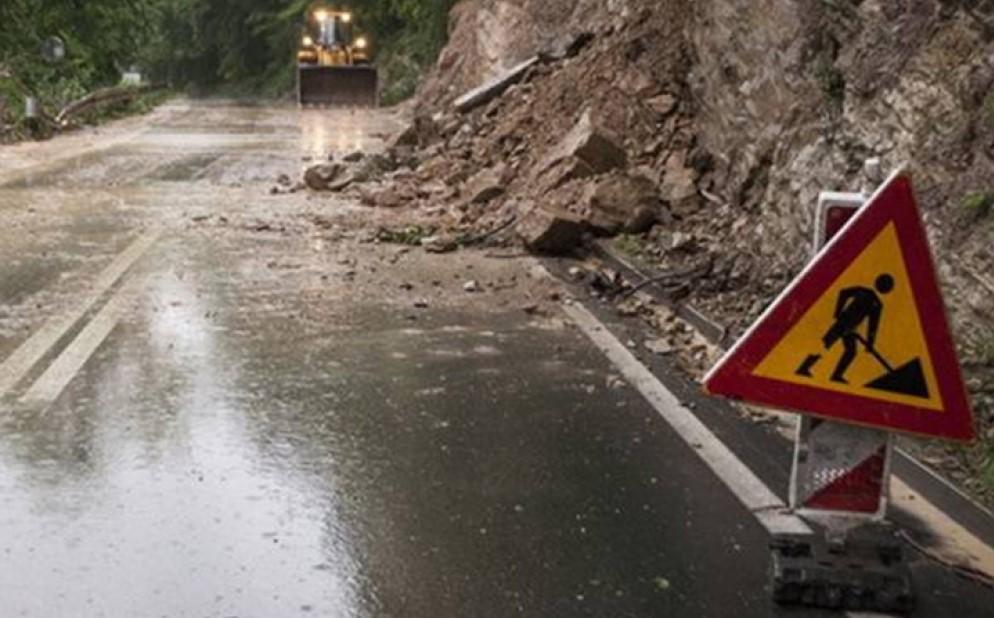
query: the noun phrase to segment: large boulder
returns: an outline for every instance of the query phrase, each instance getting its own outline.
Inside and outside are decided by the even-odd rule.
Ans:
[[[323,163],[311,167],[306,170],[304,174],[304,183],[311,189],[315,191],[328,191],[332,189],[344,175],[346,171],[346,166],[336,163]]]
[[[694,168],[684,166],[680,164],[671,164],[666,167],[660,192],[662,199],[669,204],[671,210],[674,214],[683,215],[693,212],[702,205],[697,184],[699,173]]]
[[[619,144],[619,140],[597,124],[590,109],[587,109],[571,130],[547,157],[545,169],[564,160],[577,160],[584,165],[578,169],[594,174],[607,172],[627,167],[628,161],[626,152]]]
[[[581,218],[564,210],[552,208],[533,208],[522,217],[517,226],[517,233],[529,250],[537,253],[551,255],[562,255],[570,252],[581,243],[586,226]]]
[[[388,144],[388,150],[393,151],[417,148],[424,148],[439,140],[441,135],[441,129],[432,117],[426,114],[419,114],[404,128],[395,134]]]
[[[506,168],[501,165],[482,170],[467,181],[463,190],[469,204],[485,204],[505,193],[505,180]]]
[[[592,188],[587,201],[587,216],[592,227],[598,231],[611,235],[619,232],[632,233],[643,233],[655,224],[662,209],[659,193],[653,182],[642,176],[623,174],[613,174],[605,177]]]

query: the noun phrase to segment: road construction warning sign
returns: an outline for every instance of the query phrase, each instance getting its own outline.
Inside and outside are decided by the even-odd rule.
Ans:
[[[865,425],[966,441],[974,437],[973,419],[962,380],[926,236],[914,198],[910,177],[900,172],[891,177],[704,379],[708,392],[767,405]]]

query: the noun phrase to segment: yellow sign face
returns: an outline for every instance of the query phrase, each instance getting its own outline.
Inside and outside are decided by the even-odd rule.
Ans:
[[[944,408],[895,225],[892,221],[877,236],[752,372],[756,376],[888,402],[906,404],[941,413]]]

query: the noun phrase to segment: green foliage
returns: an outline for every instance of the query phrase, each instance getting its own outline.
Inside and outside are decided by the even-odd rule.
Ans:
[[[382,227],[377,231],[376,238],[379,242],[415,246],[420,246],[423,239],[431,236],[436,232],[436,228],[432,227],[423,227],[419,225],[409,225],[404,227],[394,229]]]
[[[973,218],[978,219],[987,217],[991,212],[994,207],[994,193],[984,192],[976,192],[968,194],[964,197],[961,203],[963,208],[971,214]]]
[[[841,107],[844,101],[846,84],[845,78],[841,71],[829,62],[823,61],[816,66],[815,75],[826,98],[833,105]]]
[[[976,355],[980,365],[988,367],[994,367],[994,337],[989,336],[982,339],[977,346]]]
[[[448,14],[455,0],[373,0],[365,3],[357,10],[369,27],[379,45],[378,61],[384,80],[383,102],[388,105],[404,100],[413,94],[422,75],[432,64],[447,40]]]
[[[631,257],[640,257],[643,253],[646,247],[646,239],[641,236],[626,234],[622,234],[615,239],[614,243],[616,248],[623,253]]]
[[[41,98],[51,110],[95,88],[116,83],[122,70],[136,63],[154,80],[194,91],[279,96],[291,93],[295,77],[295,54],[306,12],[314,2],[307,0],[0,0],[0,95],[13,103],[29,93]],[[357,0],[338,4],[332,0],[331,5],[354,10],[358,29],[371,37],[378,66],[382,69],[386,103],[395,102],[411,94],[425,69],[431,65],[446,40],[448,13],[455,0]],[[42,59],[40,51],[44,39],[57,35],[66,42],[67,58],[54,65]]]
[[[0,64],[11,76],[4,78],[3,94],[14,99],[30,92],[45,102],[57,106],[80,96],[96,86],[113,84],[119,79],[121,69],[135,61],[142,44],[149,33],[148,0],[67,0],[56,2],[48,0],[3,0],[0,4]],[[53,36],[59,36],[66,43],[67,57],[59,63],[49,63],[41,57],[42,41]]]
[[[152,75],[174,85],[199,91],[212,90],[235,94],[258,94],[277,96],[291,93],[295,77],[295,55],[305,15],[314,2],[310,0],[155,0],[155,35],[144,56]],[[356,16],[357,29],[370,35],[384,81],[386,103],[393,103],[411,94],[424,70],[432,63],[446,40],[448,12],[455,0],[367,0],[350,3],[328,3],[337,8],[350,8]]]

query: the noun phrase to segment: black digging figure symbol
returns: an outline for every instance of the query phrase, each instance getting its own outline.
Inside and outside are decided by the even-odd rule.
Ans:
[[[838,343],[842,344],[843,352],[830,377],[833,382],[847,385],[846,373],[856,358],[861,345],[886,371],[881,375],[863,386],[867,388],[929,399],[928,389],[920,359],[914,359],[896,368],[880,352],[875,346],[884,306],[882,298],[894,290],[895,280],[890,274],[881,274],[876,278],[873,288],[856,286],[843,289],[838,296],[834,313],[834,321],[822,337],[824,350],[829,351]],[[817,363],[822,358],[822,354],[810,354],[795,372],[798,376],[813,377],[812,371]],[[865,337],[859,332],[865,323],[866,329]]]

